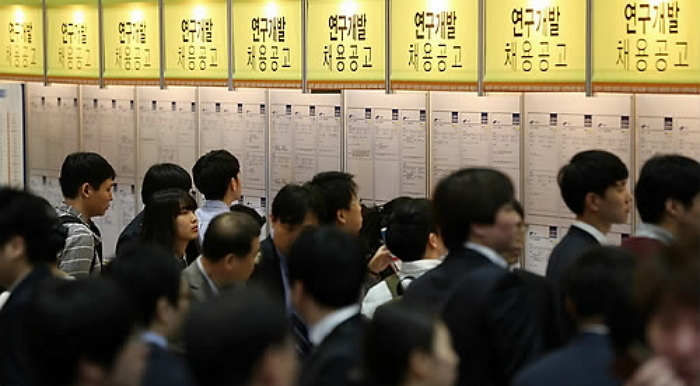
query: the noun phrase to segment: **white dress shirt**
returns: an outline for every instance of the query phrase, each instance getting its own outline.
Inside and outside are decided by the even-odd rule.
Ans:
[[[360,312],[360,306],[354,303],[353,305],[347,306],[337,310],[327,315],[314,325],[309,327],[309,339],[314,346],[318,347],[329,334],[339,325],[356,315]]]
[[[665,229],[656,225],[647,223],[641,223],[638,225],[638,229],[635,235],[637,237],[643,237],[657,240],[661,242],[665,245],[672,245],[674,238],[672,233]]]
[[[220,214],[225,213],[230,211],[230,208],[223,201],[217,200],[206,200],[201,208],[197,209],[195,213],[197,217],[199,222],[198,227],[199,238],[200,246],[203,242],[204,236],[209,224],[214,218]]]
[[[489,260],[494,264],[505,269],[508,269],[508,264],[506,260],[495,251],[492,249],[483,245],[471,242],[467,242],[465,245],[466,248],[474,250],[485,256]]]
[[[591,225],[581,221],[576,221],[571,225],[584,231],[589,234],[597,240],[600,245],[607,245],[610,243],[605,234],[604,234],[599,230],[595,227]]]

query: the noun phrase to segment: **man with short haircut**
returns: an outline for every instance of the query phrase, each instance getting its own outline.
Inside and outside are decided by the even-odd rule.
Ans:
[[[577,216],[569,231],[553,250],[550,256],[545,276],[558,287],[564,273],[583,252],[594,247],[607,244],[606,236],[613,224],[622,224],[627,221],[630,210],[631,195],[627,187],[628,170],[624,163],[614,154],[600,150],[588,150],[574,155],[568,164],[561,168],[558,175],[558,182],[563,200],[571,211]]]
[[[514,208],[514,187],[506,175],[493,169],[468,168],[453,173],[437,184],[433,200],[438,225],[445,244],[449,251],[442,264],[415,280],[405,293],[404,300],[434,307],[440,311],[454,339],[455,348],[460,357],[459,385],[507,385],[515,372],[540,353],[542,346],[542,338],[535,324],[534,307],[527,293],[527,288],[519,277],[509,271],[507,262],[498,252],[512,248],[518,233],[520,217]]]
[[[202,302],[210,299],[218,295],[220,291],[236,283],[242,283],[248,280],[255,267],[255,258],[258,254],[260,247],[260,229],[257,222],[250,216],[244,213],[234,212],[221,214],[214,218],[207,230],[204,240],[202,256],[182,272],[182,277],[187,282],[192,293],[197,301]]]
[[[188,172],[180,166],[172,163],[163,163],[153,165],[149,168],[144,177],[141,190],[141,198],[144,205],[149,202],[152,195],[157,191],[171,189],[178,189],[186,191],[190,191],[192,187],[192,181]],[[144,216],[143,209],[125,228],[119,236],[116,247],[117,255],[124,248],[138,243]]]
[[[251,281],[264,286],[271,291],[275,298],[285,306],[294,329],[294,336],[296,340],[298,352],[302,358],[307,355],[310,349],[310,344],[305,326],[295,311],[291,301],[291,292],[288,268],[288,258],[293,244],[302,232],[318,226],[319,220],[323,215],[324,211],[322,199],[316,190],[307,185],[302,186],[291,184],[285,186],[278,192],[273,201],[270,216],[272,232],[261,244],[260,251],[260,260],[251,277]]]
[[[8,188],[0,188],[0,287],[8,289],[9,296],[4,304],[0,306],[0,385],[26,385],[28,373],[21,359],[23,355],[22,331],[27,322],[25,315],[25,311],[33,290],[42,280],[51,277],[49,263],[55,263],[56,253],[63,247],[66,237],[66,230],[60,226],[57,214],[46,200],[27,192]]]
[[[361,314],[358,302],[365,274],[365,263],[357,242],[354,237],[332,226],[325,226],[303,233],[293,245],[289,258],[289,272],[292,302],[304,320],[309,326],[309,337],[315,348],[305,362],[302,371],[299,384],[304,386],[349,385],[351,378],[351,371],[355,369],[359,363],[360,343],[366,322]]]
[[[228,212],[233,202],[240,199],[242,191],[242,182],[240,172],[240,164],[237,158],[227,150],[220,149],[211,151],[199,158],[193,167],[192,172],[195,185],[205,198],[204,204],[196,212],[199,222],[199,239],[201,244],[209,224],[213,218],[222,213]]]
[[[26,356],[31,376],[30,384],[34,386],[140,386],[148,352],[147,346],[133,337],[134,322],[128,298],[123,289],[112,280],[93,278],[70,280],[51,278],[38,287],[29,303],[26,313],[26,323],[23,337],[26,343]]]
[[[661,249],[676,242],[689,243],[697,242],[700,237],[700,163],[690,158],[679,155],[661,155],[652,158],[646,162],[641,170],[635,189],[636,206],[643,223],[638,225],[637,234],[622,241],[622,246],[630,250],[640,257],[645,258],[657,252]]]
[[[185,364],[168,349],[168,339],[180,338],[184,318],[190,307],[190,295],[189,286],[180,276],[180,268],[166,249],[156,246],[134,245],[117,256],[110,266],[109,276],[121,285],[129,296],[141,336],[141,340],[148,345],[150,349],[142,385],[185,386],[194,385]]]
[[[566,295],[566,308],[576,322],[579,333],[569,345],[551,353],[520,372],[512,384],[517,386],[564,385],[577,386],[617,386],[621,384],[612,371],[612,366],[615,355],[606,319],[615,308],[627,309],[631,307],[630,291],[633,262],[633,256],[625,250],[614,247],[597,247],[586,252],[575,261],[563,278],[563,291]]]
[[[108,161],[98,154],[89,152],[79,152],[68,155],[65,159],[62,166],[59,179],[64,200],[56,209],[61,221],[68,230],[68,236],[64,249],[59,252],[58,257],[60,270],[77,278],[81,278],[101,272],[103,262],[101,232],[91,219],[95,217],[104,215],[112,200],[112,189],[115,183],[116,173]]]
[[[344,172],[334,171],[328,171],[319,173],[313,177],[309,184],[320,192],[325,203],[324,217],[319,218],[320,224],[334,224],[344,231],[352,235],[359,234],[362,224],[362,212],[360,202],[358,196],[358,189],[357,185],[353,179],[353,175]]]
[[[220,296],[195,308],[188,319],[185,328],[185,341],[187,349],[187,361],[198,384],[204,386],[291,386],[295,384],[297,366],[293,343],[285,311],[282,305],[274,301],[266,291],[256,288],[244,288],[233,291],[226,291]]]

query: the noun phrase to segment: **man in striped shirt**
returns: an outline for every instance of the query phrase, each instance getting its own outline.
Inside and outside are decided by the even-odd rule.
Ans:
[[[58,257],[60,270],[76,278],[86,277],[92,274],[98,274],[102,267],[102,244],[100,232],[92,220],[93,217],[104,215],[112,200],[112,189],[116,175],[112,166],[100,154],[84,152],[77,152],[67,156],[61,168],[60,183],[64,200],[56,209],[60,219],[69,232],[64,249],[59,252]]]

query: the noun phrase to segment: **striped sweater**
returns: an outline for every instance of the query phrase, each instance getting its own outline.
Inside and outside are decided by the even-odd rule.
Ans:
[[[73,207],[65,203],[61,203],[56,209],[57,214],[61,217],[66,216],[73,216],[78,218],[82,222],[78,223],[68,223],[64,224],[68,231],[67,239],[64,247],[58,254],[59,269],[64,272],[76,278],[82,278],[90,275],[90,263],[94,262],[92,271],[92,275],[100,274],[101,268],[101,264],[98,252],[102,247],[102,243],[99,231],[90,220],[86,220],[84,216]]]

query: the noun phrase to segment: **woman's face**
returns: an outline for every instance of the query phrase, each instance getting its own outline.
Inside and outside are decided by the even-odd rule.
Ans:
[[[198,220],[196,216],[194,211],[190,209],[183,208],[177,216],[175,220],[176,235],[177,239],[190,241],[198,238]]]
[[[686,385],[700,385],[700,311],[693,307],[675,303],[660,308],[651,318],[647,330],[647,337],[654,353],[667,359],[670,363],[677,376],[685,381]]]

